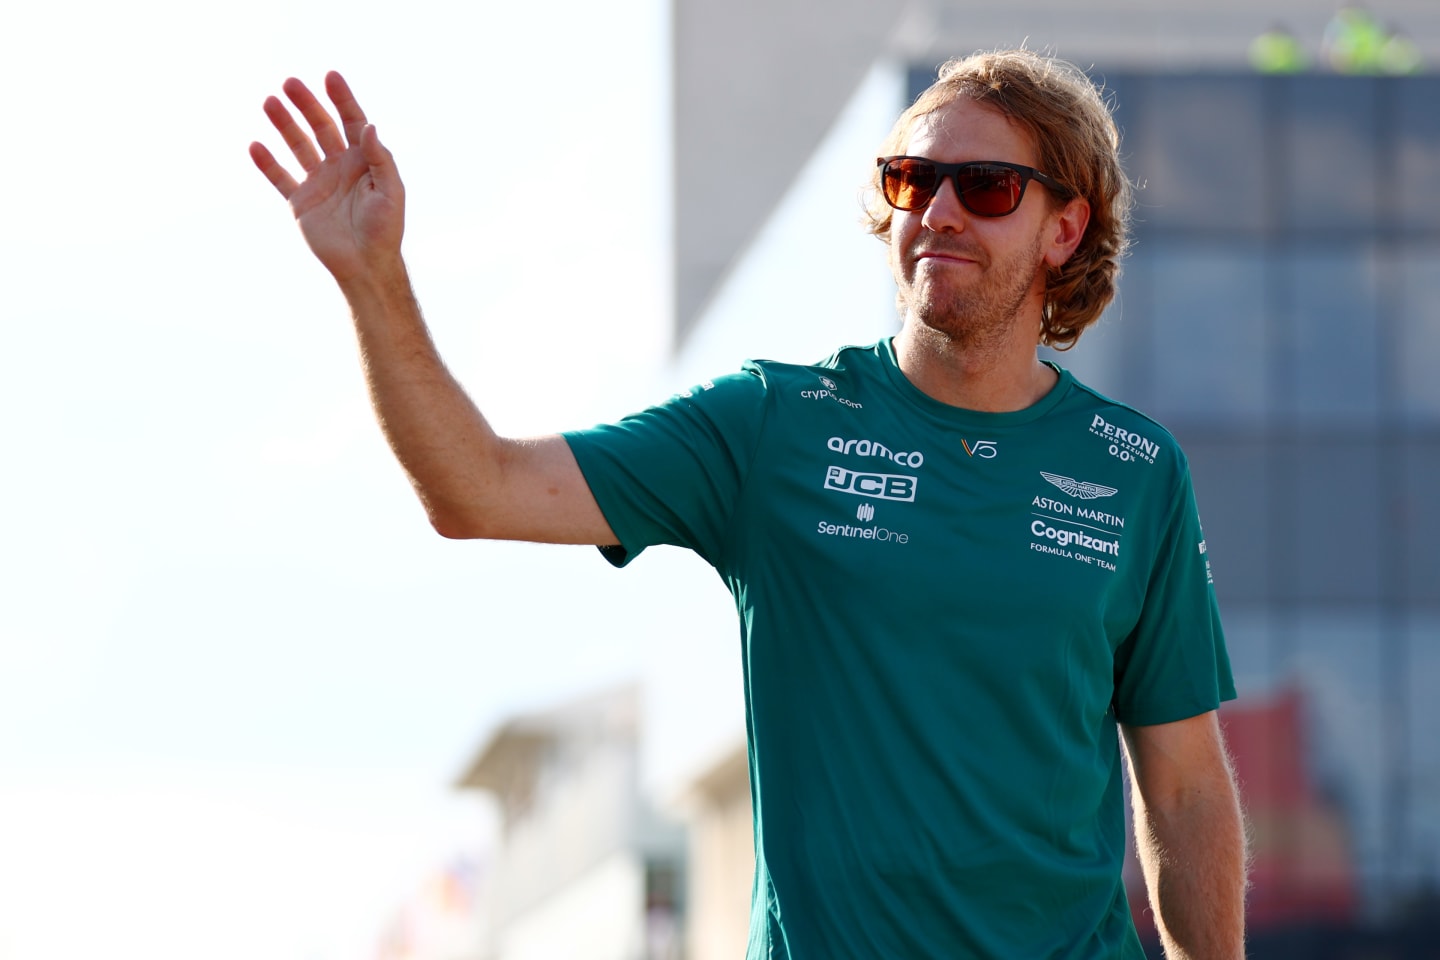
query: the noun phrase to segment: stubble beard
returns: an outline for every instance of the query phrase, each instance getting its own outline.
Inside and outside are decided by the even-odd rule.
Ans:
[[[977,282],[963,286],[922,279],[917,266],[907,286],[900,294],[902,310],[926,327],[968,353],[1001,348],[1009,339],[1032,289],[1036,275],[1043,269],[1040,240],[1038,236],[1030,250],[1004,263],[979,261],[984,272]]]

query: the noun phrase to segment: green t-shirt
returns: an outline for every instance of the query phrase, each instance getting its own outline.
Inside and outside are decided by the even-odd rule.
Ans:
[[[692,548],[714,566],[732,592],[740,618],[757,867],[748,960],[1142,958],[1121,880],[1125,835],[1117,723],[1157,724],[1208,712],[1235,694],[1186,461],[1173,438],[1155,422],[1086,388],[1063,370],[1054,389],[1028,410],[990,415],[947,406],[921,393],[900,373],[889,341],[847,348],[815,367],[759,361],[617,423],[565,435],[621,546],[604,552],[621,565],[652,543]]]

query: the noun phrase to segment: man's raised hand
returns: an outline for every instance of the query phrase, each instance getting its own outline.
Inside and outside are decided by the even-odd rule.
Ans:
[[[339,114],[344,133],[318,99],[301,81],[291,78],[282,85],[285,94],[309,124],[310,132],[303,129],[278,97],[269,97],[264,104],[265,112],[304,171],[304,180],[296,181],[261,142],[251,143],[250,154],[257,167],[288,202],[312,251],[342,286],[365,276],[399,268],[404,214],[404,189],[390,151],[384,147],[341,75],[332,71],[325,78],[326,92]]]

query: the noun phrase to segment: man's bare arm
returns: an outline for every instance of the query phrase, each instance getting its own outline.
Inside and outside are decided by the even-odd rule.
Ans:
[[[1239,800],[1217,716],[1214,711],[1184,720],[1152,726],[1126,726],[1124,732],[1133,783],[1132,794],[1138,852],[1168,960],[1244,960],[1244,902],[1247,862],[1244,828]]]
[[[610,544],[616,542],[566,442],[557,435],[518,441],[497,436],[441,360],[412,291],[401,253],[404,219],[404,190],[395,162],[338,72],[326,76],[326,90],[342,122],[339,127],[321,102],[297,79],[286,80],[283,90],[311,128],[304,130],[278,97],[267,98],[263,108],[305,174],[303,180],[294,179],[263,144],[253,142],[249,151],[257,167],[289,203],[311,250],[335,278],[351,308],[372,403],[385,436],[415,488],[435,529],[446,537],[480,537],[568,543]]]

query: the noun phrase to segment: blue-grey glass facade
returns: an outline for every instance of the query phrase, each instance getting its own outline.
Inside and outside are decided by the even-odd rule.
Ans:
[[[1191,458],[1243,699],[1298,689],[1307,707],[1305,751],[1318,791],[1342,816],[1364,919],[1379,922],[1420,891],[1440,886],[1440,707],[1440,505],[1440,123],[1440,77],[1376,78],[1328,76],[1109,76],[1130,176],[1139,186],[1133,249],[1102,342],[1083,342],[1064,360],[1101,388],[1153,414],[1178,436]],[[1101,347],[1109,356],[1092,365],[1088,352]]]
[[[1440,887],[1440,371],[1440,76],[1102,75],[1121,129],[1128,174],[1139,185],[1133,244],[1116,301],[1096,328],[1058,359],[1100,390],[1154,415],[1180,439],[1191,460],[1242,700],[1298,690],[1306,706],[1305,749],[1318,792],[1341,816],[1362,920],[1379,924],[1424,893]],[[917,70],[911,83],[916,93],[930,78]]]

